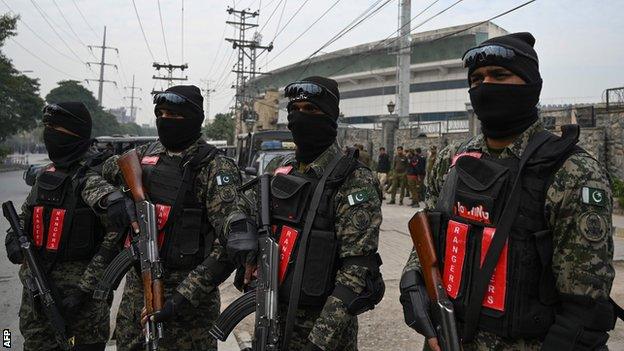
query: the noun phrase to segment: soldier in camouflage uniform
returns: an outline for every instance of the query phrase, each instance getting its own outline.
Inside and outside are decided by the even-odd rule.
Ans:
[[[80,196],[80,190],[84,183],[84,174],[89,166],[94,166],[98,161],[97,155],[90,151],[91,117],[85,106],[78,102],[62,102],[45,106],[43,119],[44,127],[43,137],[52,164],[46,166],[37,179],[22,207],[20,218],[25,232],[32,237],[32,243],[39,253],[48,281],[56,287],[68,327],[68,337],[74,336],[75,350],[103,350],[109,335],[109,306],[106,301],[97,301],[90,299],[96,283],[103,272],[96,263],[110,257],[110,243],[115,241],[117,234],[113,232],[106,232],[99,217],[89,208]],[[20,318],[20,330],[24,338],[24,350],[58,350],[55,340],[54,331],[43,311],[40,302],[32,296],[28,289],[24,288],[19,314]],[[7,253],[12,263],[21,264],[23,259],[15,234],[10,230],[6,237]],[[30,270],[22,263],[19,273],[20,279],[26,287],[26,281],[32,279]]]
[[[216,342],[207,332],[220,312],[220,300],[218,287],[214,282],[223,280],[215,277],[216,272],[226,271],[225,252],[220,244],[223,222],[234,207],[237,187],[241,184],[240,172],[232,160],[217,153],[215,148],[201,139],[201,127],[204,117],[202,106],[203,99],[198,88],[194,86],[175,86],[154,97],[156,120],[160,141],[138,147],[137,152],[143,168],[143,178],[150,200],[155,204],[158,220],[160,255],[165,268],[164,283],[166,301],[162,311],[150,317],[157,322],[164,322],[164,338],[159,344],[159,350],[217,350]],[[119,351],[140,348],[144,339],[141,332],[143,302],[143,292],[141,279],[132,268],[126,275],[126,284],[117,319],[115,334]],[[118,156],[113,156],[103,163],[101,176],[92,173],[82,191],[91,206],[104,210],[119,194],[118,188],[122,183],[121,173],[117,163]],[[128,206],[128,214],[122,214],[118,217],[133,218],[132,206]]]
[[[304,223],[315,187],[326,172],[332,172],[322,189],[323,193],[310,234],[304,265],[303,282],[300,290],[291,287],[300,248],[281,258],[283,264],[289,263],[279,291],[280,336],[284,338],[290,312],[293,317],[294,326],[288,342],[282,339],[282,350],[357,350],[357,315],[373,307],[383,297],[383,282],[379,269],[381,262],[377,253],[379,229],[382,220],[379,184],[373,172],[357,161],[355,152],[346,156],[336,142],[339,93],[335,81],[321,77],[310,77],[286,87],[286,97],[290,98],[288,124],[297,147],[295,155],[277,158],[269,164],[267,171],[274,174],[271,187],[272,197],[272,221],[283,252],[299,245],[302,241]],[[238,203],[238,211],[228,217],[229,234],[227,248],[230,258],[240,257],[239,250],[243,242],[254,244],[257,240],[247,219],[255,210],[246,204],[255,202],[240,197]],[[300,295],[296,311],[288,311],[288,305],[293,293]],[[370,298],[358,306],[352,300],[367,293],[372,294]],[[297,245],[287,239],[297,235]],[[375,286],[374,291],[369,291],[369,286]]]
[[[607,350],[608,330],[613,328],[614,314],[609,295],[614,277],[611,215],[612,207],[610,182],[604,168],[590,155],[575,144],[578,139],[574,128],[558,137],[546,132],[538,119],[536,106],[541,88],[537,57],[533,47],[535,39],[528,33],[518,33],[491,39],[465,53],[464,60],[469,76],[471,101],[481,124],[482,134],[465,142],[452,144],[440,151],[427,178],[427,208],[434,213],[441,213],[441,220],[431,226],[441,228],[434,234],[445,287],[454,305],[464,350]],[[413,291],[425,297],[418,257],[412,250],[401,280],[401,298],[407,324],[426,337],[425,349],[440,350],[430,322],[416,317],[417,311],[427,313],[427,307],[411,299],[408,294]],[[476,193],[483,195],[505,178],[497,169],[514,174],[519,164],[528,157],[521,179],[520,201],[515,198],[517,210],[497,220],[503,203],[491,192],[494,202],[472,196],[465,184],[485,184],[484,179],[495,179]],[[481,267],[488,265],[489,252],[478,246],[494,244],[496,236],[505,234],[493,231],[511,221],[509,236],[498,258],[491,261],[496,265],[492,275],[484,277],[487,290],[480,296],[474,292],[479,271],[473,268],[481,249]],[[468,313],[475,305],[477,319]],[[536,140],[544,141],[543,147],[536,147]],[[463,172],[471,168],[470,178]],[[513,206],[511,200],[505,205]]]

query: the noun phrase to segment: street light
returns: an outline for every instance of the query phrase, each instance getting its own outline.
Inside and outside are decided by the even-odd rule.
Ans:
[[[388,102],[387,107],[387,111],[388,109],[389,114],[393,114],[396,105],[395,104],[393,101],[389,101],[391,102]]]

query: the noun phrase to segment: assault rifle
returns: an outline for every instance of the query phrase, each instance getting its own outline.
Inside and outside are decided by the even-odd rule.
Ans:
[[[138,232],[138,243],[136,243],[140,264],[144,297],[144,304],[147,314],[151,315],[161,310],[164,303],[163,268],[159,256],[157,241],[157,219],[155,213],[155,206],[147,199],[142,181],[142,169],[135,149],[131,149],[122,155],[117,161],[124,179],[130,191],[135,202],[138,223],[132,224],[134,230]],[[159,341],[163,336],[163,328],[162,323],[156,323],[149,318],[147,323],[145,336],[146,350],[157,350]]]
[[[421,269],[428,295],[431,300],[431,308],[432,322],[437,335],[438,341],[440,346],[443,351],[458,351],[462,350],[460,344],[454,314],[454,308],[452,303],[449,299],[444,288],[439,269],[438,262],[433,242],[433,238],[427,214],[425,211],[418,211],[410,220],[408,224],[410,235],[421,265]]]
[[[28,237],[23,231],[19,223],[19,219],[13,203],[10,201],[2,203],[2,208],[4,216],[9,222],[12,229],[16,235],[19,242],[22,253],[25,259],[25,263],[29,268],[31,275],[27,277],[25,281],[26,287],[34,298],[39,297],[43,311],[54,331],[56,342],[62,350],[72,350],[74,346],[74,336],[68,336],[68,329],[67,324],[62,314],[54,292],[56,291],[53,285],[47,279],[40,261],[38,253],[33,247]]]
[[[279,344],[278,317],[278,283],[279,245],[271,234],[270,217],[270,174],[264,174],[238,189],[243,191],[250,188],[257,183],[259,187],[259,214],[258,218],[259,226],[258,234],[259,238],[258,268],[258,276],[255,289],[244,294],[227,307],[221,314],[211,329],[210,334],[218,340],[225,341],[236,325],[248,315],[255,311],[255,325],[253,343],[253,351],[265,351],[278,350]]]

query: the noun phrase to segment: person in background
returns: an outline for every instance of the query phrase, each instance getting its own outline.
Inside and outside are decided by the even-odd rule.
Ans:
[[[393,160],[393,175],[391,193],[391,199],[387,204],[396,204],[395,200],[397,191],[397,188],[400,188],[400,195],[399,204],[402,205],[403,203],[403,198],[405,197],[406,185],[406,174],[409,163],[409,161],[405,153],[404,154],[403,146],[399,146],[396,150],[396,154]]]
[[[380,185],[382,196],[382,200],[385,200],[385,191],[384,191],[387,181],[388,172],[390,171],[390,161],[389,156],[386,151],[385,147],[379,147],[379,153],[377,165],[377,175]]]

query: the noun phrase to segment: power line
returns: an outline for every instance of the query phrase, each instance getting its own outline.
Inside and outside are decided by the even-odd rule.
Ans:
[[[80,9],[76,1],[74,0],[72,0],[73,3],[80,15],[83,20],[97,39],[98,35],[94,29],[92,28],[90,24],[86,19],[84,15]]]
[[[184,0],[181,0],[181,61],[184,62]]]
[[[160,19],[161,31],[162,33],[164,46],[167,59],[168,63],[172,62],[171,61],[169,55],[168,50],[165,33],[162,15],[161,9],[160,0],[157,1],[159,15]]]
[[[279,7],[279,5],[285,0],[280,0],[278,4],[275,7],[267,19],[264,24],[259,30],[261,33],[268,24]],[[283,14],[283,11],[282,12]],[[279,24],[278,25],[279,27]]]
[[[62,52],[55,46],[51,44],[37,33],[33,28],[29,26],[27,22],[26,22],[18,15],[12,9],[5,0],[1,0],[4,4],[9,10],[11,12],[17,16],[19,21],[40,40],[57,53],[62,56],[74,62],[83,63],[75,58],[68,55]]]
[[[468,27],[449,34],[441,37],[434,40],[432,41],[437,41],[466,31],[493,20],[494,20],[507,14],[517,10],[527,5],[536,1],[537,0],[530,0],[518,6],[499,14],[488,19],[477,23],[473,25]]]
[[[328,13],[342,0],[336,0],[326,11],[311,24],[301,33],[285,47],[278,53],[269,60],[266,64],[267,65],[272,62],[283,53],[291,46],[300,38],[306,33],[317,23]]]
[[[274,42],[276,39],[285,29],[298,14],[301,10],[309,1],[310,0],[305,0],[296,11],[290,18],[284,26],[277,32],[275,36],[271,42]]]
[[[137,19],[148,51],[152,59],[152,61],[156,61],[148,41],[143,27],[140,18],[137,7],[136,6],[135,0],[132,0],[132,1]]]
[[[219,41],[218,47],[215,53],[214,58],[206,76],[206,79],[210,76],[212,72],[220,52],[223,45],[224,40],[226,31],[227,31],[227,23],[225,23],[221,37]],[[231,16],[231,14],[229,14],[227,19],[229,20]],[[226,55],[222,56],[225,57],[225,56]],[[223,59],[220,60],[223,61]]]
[[[73,28],[71,24],[67,19],[61,9],[58,5],[56,1],[57,0],[52,0],[54,5],[57,9],[64,21],[66,23],[70,30],[81,45],[86,48],[86,44],[82,41]],[[96,58],[94,54],[89,50],[89,53],[95,58]]]
[[[53,31],[57,36],[69,50],[81,63],[85,64],[85,63],[68,44],[64,39],[58,32],[45,15],[44,13],[39,7],[34,0],[30,0],[33,5],[48,25]]]
[[[32,56],[34,58],[55,71],[71,78],[81,81],[81,78],[78,77],[70,74],[59,69],[54,66],[53,66],[46,61],[42,59],[24,46],[15,39],[11,37],[8,39],[10,39],[17,45]]]

